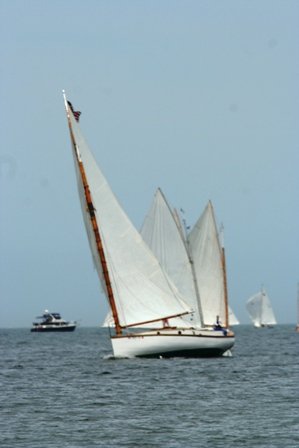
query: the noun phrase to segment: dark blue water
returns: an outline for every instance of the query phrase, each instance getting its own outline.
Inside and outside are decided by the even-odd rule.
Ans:
[[[241,326],[235,329],[237,338],[232,357],[209,359],[146,359],[114,360],[109,357],[111,353],[109,338],[103,329],[78,328],[73,334],[35,334],[26,329],[0,330],[0,448],[114,447],[170,448],[219,447],[299,448],[299,334],[295,333],[294,326],[286,326],[257,330],[249,326]]]

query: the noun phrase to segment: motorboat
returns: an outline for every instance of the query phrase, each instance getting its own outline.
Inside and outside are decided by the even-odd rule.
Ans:
[[[54,312],[53,313],[45,310],[42,316],[37,317],[39,320],[39,322],[34,322],[30,332],[36,332],[63,331],[74,331],[77,325],[75,321],[71,321],[69,322],[61,318],[60,313]]]

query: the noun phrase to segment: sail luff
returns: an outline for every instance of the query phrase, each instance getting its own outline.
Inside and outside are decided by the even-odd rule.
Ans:
[[[120,334],[122,333],[114,298],[114,296],[108,267],[104,250],[98,226],[97,221],[95,214],[95,209],[92,202],[90,192],[82,162],[79,162],[79,167],[82,178],[86,199],[88,209],[94,233],[99,256],[101,262],[103,274],[104,279],[107,290],[108,299],[111,307],[112,313],[115,323],[116,334]]]
[[[108,298],[110,305],[115,324],[115,330],[118,335],[122,333],[121,327],[119,321],[117,309],[115,303],[114,296],[104,250],[95,213],[95,209],[92,200],[90,191],[85,172],[83,163],[80,159],[79,152],[78,152],[70,118],[70,110],[66,98],[65,93],[63,93],[68,123],[72,145],[75,153],[75,158],[77,162],[79,170],[84,191],[86,204],[93,230],[96,242],[96,244],[102,268],[103,275],[107,291]]]

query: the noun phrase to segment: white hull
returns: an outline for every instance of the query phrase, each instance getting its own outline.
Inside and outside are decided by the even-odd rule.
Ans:
[[[221,356],[234,345],[234,335],[231,331],[225,335],[222,331],[204,330],[164,329],[157,331],[151,331],[139,333],[132,333],[128,335],[116,336],[111,338],[114,355],[117,358],[146,357],[156,357],[160,356],[167,357],[179,356],[192,357],[202,357]]]
[[[256,328],[271,328],[275,326],[276,324],[274,323],[272,324],[268,323],[270,324],[259,323],[255,323],[254,326]]]

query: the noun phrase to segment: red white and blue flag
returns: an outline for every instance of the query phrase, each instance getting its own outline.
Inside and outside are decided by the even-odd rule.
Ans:
[[[79,120],[81,113],[80,111],[76,111],[74,110],[71,102],[69,101],[67,101],[68,104],[73,114],[76,121],[79,122]]]

